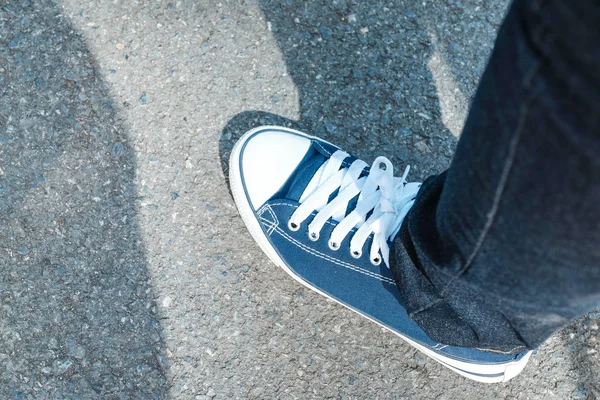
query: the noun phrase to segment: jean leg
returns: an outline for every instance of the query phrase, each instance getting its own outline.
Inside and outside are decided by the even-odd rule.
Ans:
[[[392,247],[391,266],[408,313],[435,340],[446,344],[508,352],[537,347],[554,332],[578,316],[600,305],[600,73],[600,28],[600,1],[572,2],[565,0],[530,1],[518,0],[513,3],[500,30],[493,53],[479,86],[450,170],[426,180]]]

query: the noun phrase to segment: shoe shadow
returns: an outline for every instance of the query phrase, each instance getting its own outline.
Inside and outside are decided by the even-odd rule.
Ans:
[[[294,127],[327,140],[354,154],[368,162],[379,155],[385,155],[401,170],[407,163],[413,166],[411,179],[420,179],[447,168],[457,140],[442,123],[436,86],[428,65],[433,49],[427,26],[421,24],[409,6],[420,6],[415,2],[394,2],[374,1],[366,3],[341,1],[327,2],[295,2],[284,0],[260,0],[259,4],[279,45],[289,73],[299,93],[300,112],[299,121],[293,121],[260,111],[247,111],[231,119],[223,131],[220,141],[220,158],[226,177],[229,152],[238,138],[249,129],[262,124],[280,124]]]
[[[164,342],[149,279],[136,208],[135,155],[95,61],[82,38],[66,20],[56,3],[50,0],[10,2],[0,7],[0,167],[0,300],[1,307],[0,330],[0,398],[162,398],[166,392]]]

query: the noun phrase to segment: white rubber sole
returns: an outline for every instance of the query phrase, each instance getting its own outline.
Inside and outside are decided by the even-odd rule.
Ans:
[[[406,336],[386,326],[348,305],[341,302],[325,293],[318,288],[311,285],[293,272],[281,258],[264,233],[249,203],[244,188],[240,168],[240,160],[241,152],[247,140],[258,131],[271,129],[293,133],[311,139],[315,138],[298,131],[287,128],[272,126],[262,126],[249,131],[240,138],[232,150],[229,163],[229,176],[232,194],[242,219],[251,235],[271,261],[284,270],[299,283],[374,322],[395,334],[414,347],[444,366],[465,377],[478,382],[491,383],[506,382],[519,374],[525,367],[531,355],[531,351],[519,360],[505,363],[493,364],[478,364],[465,362],[441,355]]]

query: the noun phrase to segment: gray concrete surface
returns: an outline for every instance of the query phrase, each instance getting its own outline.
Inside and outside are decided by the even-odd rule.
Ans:
[[[385,153],[399,166],[412,163],[414,179],[443,170],[449,163],[464,117],[508,2],[503,0],[388,1],[318,0],[302,2],[289,0],[152,1],[130,0],[0,0],[0,399],[227,399],[232,398],[439,399],[476,398],[521,399],[599,398],[598,313],[587,315],[557,334],[536,352],[524,373],[507,384],[487,385],[470,382],[437,365],[376,325],[299,286],[269,262],[247,234],[227,189],[226,160],[234,141],[249,127],[272,122],[299,127],[349,149],[368,161]]]

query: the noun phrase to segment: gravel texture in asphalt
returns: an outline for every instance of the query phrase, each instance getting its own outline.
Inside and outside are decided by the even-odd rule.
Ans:
[[[510,399],[594,399],[600,397],[598,339],[599,312],[588,314],[554,336],[535,353],[524,372],[508,384],[484,385],[464,379],[422,355],[382,328],[302,287],[269,262],[244,229],[227,187],[227,158],[234,143],[248,128],[267,123],[283,124],[321,136],[368,161],[386,154],[399,169],[410,163],[414,180],[447,168],[472,97],[508,3],[503,0],[384,1],[330,0],[182,0],[162,1],[118,0],[0,0],[0,399],[95,399],[364,398],[417,399],[493,398]]]

